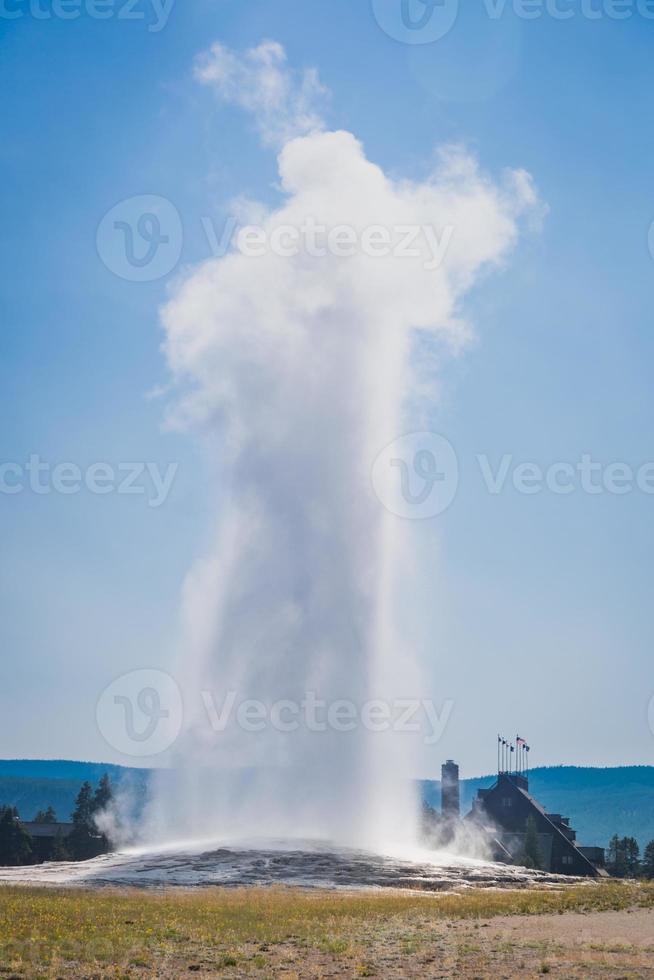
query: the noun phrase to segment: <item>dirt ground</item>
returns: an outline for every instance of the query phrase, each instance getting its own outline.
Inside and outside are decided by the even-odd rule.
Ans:
[[[585,980],[589,978],[654,978],[654,909],[628,911],[504,917],[478,921],[437,921],[428,930],[386,925],[347,948],[338,940],[322,949],[308,948],[290,939],[272,946],[241,946],[236,952],[236,962],[216,962],[212,955],[205,956],[199,947],[194,958],[161,964],[159,977],[198,976],[308,978],[354,978],[358,977],[401,978],[522,978],[549,976]]]

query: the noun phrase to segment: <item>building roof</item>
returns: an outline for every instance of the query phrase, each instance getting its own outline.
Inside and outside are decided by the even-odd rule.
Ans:
[[[56,838],[57,836],[66,837],[71,833],[74,825],[70,822],[43,823],[27,822],[21,822],[22,826],[31,837],[36,838]]]

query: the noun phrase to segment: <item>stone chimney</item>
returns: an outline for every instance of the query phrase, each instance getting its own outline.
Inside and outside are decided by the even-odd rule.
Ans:
[[[441,774],[441,783],[442,803],[441,808],[443,817],[448,820],[458,820],[460,816],[460,802],[459,769],[458,765],[452,760],[448,760],[442,767]]]

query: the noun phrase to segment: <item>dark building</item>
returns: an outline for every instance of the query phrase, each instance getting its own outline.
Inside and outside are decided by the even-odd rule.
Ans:
[[[475,837],[482,835],[494,860],[521,865],[527,860],[528,829],[532,848],[535,827],[540,870],[574,876],[604,876],[604,848],[579,846],[568,818],[558,813],[549,813],[530,795],[527,769],[530,750],[523,739],[517,737],[515,744],[500,737],[498,741],[498,777],[493,787],[479,790],[471,810],[462,823],[474,830]],[[434,846],[445,846],[455,837],[460,811],[459,766],[449,759],[442,767],[441,796],[441,815],[437,814],[431,807],[425,807],[423,818],[425,837]]]
[[[543,860],[543,869],[550,872],[578,876],[597,876],[603,874],[604,852],[602,848],[581,848],[576,841],[576,832],[571,828],[569,818],[556,813],[549,813],[528,793],[528,779],[526,774],[501,772],[493,788],[479,790],[471,812],[467,818],[485,829],[488,834],[497,838],[503,850],[507,851],[515,863],[519,863],[525,852],[527,821],[533,819]]]
[[[441,768],[441,809],[443,818],[450,820],[458,820],[460,817],[460,799],[459,776],[459,767],[453,760],[448,760]]]
[[[55,846],[59,842],[64,843],[71,834],[74,824],[62,822],[48,823],[22,822],[22,826],[31,838],[32,854],[37,863],[39,862],[51,860]]]

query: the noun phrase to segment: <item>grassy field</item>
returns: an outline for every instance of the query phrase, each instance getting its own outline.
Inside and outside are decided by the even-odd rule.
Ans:
[[[472,890],[464,894],[423,894],[392,892],[337,893],[274,889],[220,889],[166,892],[62,890],[15,887],[0,887],[0,975],[7,977],[177,977],[190,975],[317,977],[329,976],[436,977],[528,976],[550,973],[562,976],[654,977],[654,886],[601,882],[553,890],[531,891]],[[555,935],[550,940],[513,926],[515,916],[534,917],[543,922],[577,922],[587,941],[574,944],[574,956]],[[633,928],[643,919],[645,930],[651,929],[651,943],[618,941],[606,928],[593,932],[592,923],[621,923],[621,915]]]

